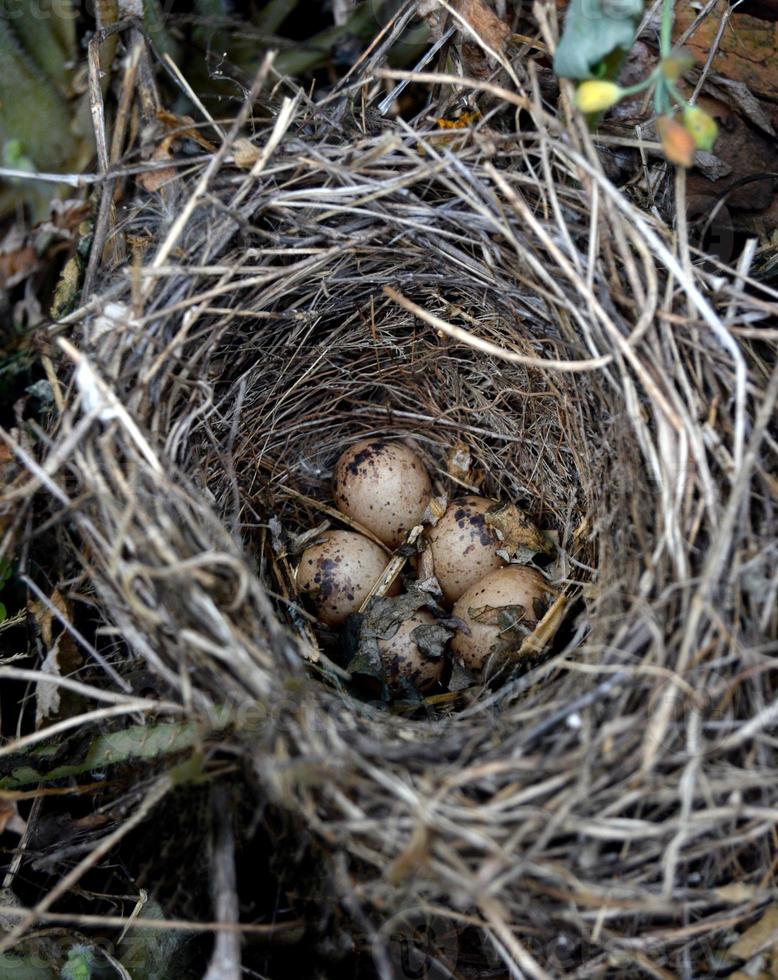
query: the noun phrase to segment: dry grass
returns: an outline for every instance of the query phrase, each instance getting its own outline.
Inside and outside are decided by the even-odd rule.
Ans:
[[[133,211],[122,230],[154,233],[142,266],[113,274],[57,334],[69,339],[55,365],[65,401],[49,432],[19,450],[40,503],[61,521],[105,619],[193,717],[208,718],[226,703],[234,710],[230,739],[266,798],[291,815],[302,839],[313,840],[354,934],[370,944],[381,977],[397,976],[391,935],[421,912],[473,930],[515,976],[700,976],[733,931],[773,898],[778,789],[775,754],[777,617],[775,400],[778,396],[774,294],[739,270],[706,263],[689,245],[681,219],[674,230],[607,180],[598,150],[574,118],[552,118],[540,101],[537,79],[521,72],[519,90],[459,81],[479,99],[485,117],[455,144],[434,139],[427,116],[411,125],[378,120],[360,100],[378,84],[360,75],[347,94],[315,102],[283,85],[252,137],[260,155],[250,172],[235,168],[227,142],[218,156],[170,185],[166,200]],[[274,517],[291,533],[320,523],[323,515],[303,498],[328,499],[331,466],[348,441],[374,432],[413,440],[446,489],[445,455],[457,441],[468,445],[490,493],[513,499],[560,536],[563,585],[584,599],[561,650],[529,672],[413,718],[354,699],[318,652],[293,596],[284,601]],[[670,188],[683,213],[683,173]],[[439,88],[441,103],[453,95],[450,78]],[[530,108],[515,132],[517,105]]]

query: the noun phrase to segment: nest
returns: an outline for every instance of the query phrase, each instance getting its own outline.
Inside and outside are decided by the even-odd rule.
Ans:
[[[755,918],[768,897],[778,799],[774,770],[776,590],[776,445],[769,431],[778,389],[774,332],[760,324],[776,298],[746,275],[705,259],[691,248],[682,219],[675,230],[612,186],[587,133],[533,108],[534,128],[516,134],[509,102],[461,134],[440,136],[428,122],[373,125],[336,98],[316,107],[300,96],[273,107],[250,172],[227,161],[170,184],[158,205],[133,211],[127,230],[153,236],[141,266],[103,282],[97,296],[59,327],[61,403],[48,434],[24,455],[72,558],[88,575],[94,608],[115,639],[106,656],[117,675],[141,661],[161,685],[160,710],[198,722],[206,760],[227,751],[263,803],[286,820],[284,862],[313,861],[318,873],[296,889],[307,928],[346,954],[361,948],[382,977],[400,976],[403,951],[464,971],[503,964],[520,976],[701,975],[734,927]],[[468,450],[483,491],[517,503],[558,539],[570,614],[549,656],[498,684],[475,685],[455,700],[407,713],[354,697],[337,666],[317,646],[291,586],[288,536],[322,523],[332,465],[348,443],[370,434],[410,440],[447,487],[446,463],[453,446]],[[96,686],[111,685],[95,666]]]

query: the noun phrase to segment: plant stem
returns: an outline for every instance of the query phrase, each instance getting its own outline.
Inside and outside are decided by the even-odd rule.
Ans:
[[[663,59],[670,55],[672,44],[672,31],[674,8],[674,0],[663,0],[660,40],[660,58]]]
[[[663,110],[664,98],[663,100],[664,90],[663,79],[659,78],[654,94],[655,115],[659,116],[663,114]]]
[[[684,97],[678,88],[672,81],[666,80],[667,87],[672,95],[678,103],[680,107],[685,107],[689,105],[689,103]]]
[[[655,83],[659,77],[660,73],[658,67],[645,79],[631,86],[622,88],[621,93],[621,98],[628,97],[639,93],[645,90]]]

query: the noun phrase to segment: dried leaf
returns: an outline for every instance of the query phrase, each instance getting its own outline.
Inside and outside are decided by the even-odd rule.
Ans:
[[[388,699],[389,689],[378,645],[378,639],[391,639],[403,623],[411,619],[419,610],[426,609],[438,619],[435,623],[418,625],[411,634],[421,653],[431,659],[437,660],[444,656],[447,643],[455,631],[455,625],[448,619],[436,600],[439,593],[431,589],[437,585],[434,579],[421,583],[414,583],[406,594],[398,597],[376,597],[369,604],[362,619],[357,652],[347,666],[349,672],[378,684],[383,698]],[[392,689],[415,700],[418,693],[402,678],[392,680]]]
[[[47,649],[47,654],[41,666],[41,672],[57,676],[66,676],[82,665],[83,659],[71,635],[63,627],[50,608],[43,603],[33,602],[28,606],[37,621],[43,643]],[[42,682],[36,685],[36,728],[43,728],[58,717],[62,709],[62,696],[60,688],[54,683]],[[69,621],[72,617],[71,603],[56,588],[49,599],[52,606],[56,609]],[[68,701],[72,702],[73,698],[69,696]]]
[[[22,836],[26,830],[26,823],[23,818],[19,815],[15,800],[5,799],[0,799],[0,834],[8,831]]]
[[[41,634],[42,640],[47,647],[51,646],[53,642],[55,617],[53,612],[47,605],[40,603],[34,603],[32,607],[32,611],[36,618]],[[55,589],[50,598],[51,605],[60,612],[66,615],[68,611],[68,605],[59,590]]]
[[[428,547],[420,553],[417,560],[417,574],[419,579],[423,581],[427,581],[434,578],[434,562],[431,549]]]
[[[434,40],[438,40],[442,35],[444,21],[447,13],[444,8],[440,5],[439,0],[417,0],[417,15],[425,20],[431,36]]]
[[[461,442],[457,442],[450,450],[447,457],[447,471],[450,476],[457,480],[467,482],[470,477],[470,471],[473,464],[472,456],[467,445]]]
[[[751,901],[757,893],[755,886],[746,884],[741,882],[733,882],[729,884],[715,889],[714,892],[715,896],[723,901],[734,904]]]
[[[67,261],[60,274],[56,287],[50,313],[53,319],[57,319],[67,313],[76,303],[80,290],[82,263],[78,256],[74,255]]]
[[[39,259],[34,249],[29,244],[13,251],[0,253],[0,290],[8,289],[29,277],[39,266]]]
[[[445,495],[431,497],[421,519],[423,523],[431,526],[435,526],[447,509],[448,503],[448,497]]]
[[[71,825],[76,831],[91,830],[105,826],[111,822],[111,817],[105,813],[90,813],[81,818],[73,820]]]
[[[374,697],[382,701],[387,701],[391,698],[385,679],[383,666],[378,648],[374,637],[365,637],[364,639],[360,638],[360,644],[356,653],[348,663],[346,669],[355,678],[363,682],[367,681]]]
[[[438,623],[418,625],[410,634],[419,651],[429,659],[438,660],[444,656],[446,645],[453,634],[453,630]]]
[[[695,156],[695,165],[700,172],[710,181],[716,181],[728,176],[732,173],[733,168],[719,157],[708,151],[698,150]]]
[[[549,615],[549,608],[553,593],[550,585],[549,591],[540,598],[533,598],[533,607],[530,612],[522,604],[507,604],[499,606],[468,607],[467,614],[469,619],[488,626],[497,627],[499,631],[496,640],[490,647],[489,654],[494,666],[499,667],[507,663],[514,663],[527,659],[527,655],[537,653],[542,647],[541,639],[538,635],[534,643],[528,641],[537,633],[537,624],[547,621],[545,630],[555,629],[560,620],[554,621]]]
[[[504,632],[514,629],[526,616],[526,608],[518,603],[514,605],[494,606],[486,605],[479,607],[468,607],[468,618],[483,625],[500,627]]]
[[[272,549],[276,556],[283,555],[287,553],[285,529],[277,516],[271,515],[268,521],[268,529],[270,533],[271,545]]]
[[[165,184],[176,178],[177,172],[175,168],[160,168],[162,169],[151,170],[138,175],[137,181],[148,193],[155,193]],[[152,161],[156,162],[173,159],[170,149],[172,138],[168,136],[156,147],[151,156]]]
[[[51,203],[51,217],[49,222],[45,222],[35,229],[37,235],[47,234],[52,230],[66,233],[65,237],[71,239],[75,237],[81,223],[89,218],[90,212],[90,204],[80,200],[74,199],[59,200],[55,198]]]
[[[771,960],[769,972],[766,970],[759,969],[759,972],[753,972],[753,965],[749,964],[749,970],[739,970],[728,975],[728,980],[778,980],[778,961],[774,956]]]
[[[259,158],[261,153],[260,149],[247,139],[239,138],[233,144],[233,154],[235,164],[241,169],[250,170]]]
[[[498,554],[504,553],[508,561],[515,560],[525,563],[538,553],[551,556],[555,553],[554,545],[549,541],[524,512],[511,503],[502,503],[494,506],[485,513],[486,525],[494,529],[501,544]]]
[[[510,36],[510,29],[483,0],[459,0],[457,7],[459,13],[467,22],[479,39],[494,51],[499,52],[504,46]]]
[[[207,152],[215,152],[216,148],[214,144],[207,140],[201,133],[197,127],[194,119],[189,116],[179,116],[164,109],[160,109],[157,113],[157,117],[169,131],[173,131],[171,135],[177,138],[185,137],[195,142]]]
[[[409,619],[422,608],[426,608],[435,613],[442,614],[442,611],[431,594],[412,586],[406,594],[398,597],[384,597],[375,599],[365,614],[362,632],[364,636],[389,636],[403,622]]]
[[[464,666],[458,658],[454,658],[452,666],[451,674],[448,685],[449,691],[456,692],[464,690],[473,686],[476,682],[474,675]]]
[[[767,909],[760,919],[744,933],[740,937],[727,951],[727,958],[731,960],[750,960],[765,949],[778,944],[778,905],[773,905]]]

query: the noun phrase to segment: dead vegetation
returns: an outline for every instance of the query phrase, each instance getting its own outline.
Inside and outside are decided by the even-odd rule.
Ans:
[[[301,869],[288,919],[297,941],[395,977],[400,939],[466,977],[483,968],[525,977],[698,976],[720,969],[732,939],[774,902],[775,830],[778,808],[774,730],[776,715],[776,363],[776,294],[750,276],[751,246],[734,269],[704,257],[690,245],[685,220],[685,175],[667,175],[675,222],[645,210],[605,175],[603,153],[563,101],[556,117],[542,101],[536,75],[515,59],[497,82],[419,73],[433,100],[412,123],[378,117],[369,102],[387,73],[369,58],[340,90],[316,101],[287,81],[274,81],[269,57],[241,114],[213,152],[102,226],[148,245],[135,263],[96,278],[83,304],[44,337],[57,408],[47,429],[4,432],[21,468],[5,497],[14,514],[5,545],[29,555],[43,529],[53,528],[72,569],[67,586],[102,624],[82,648],[85,709],[58,724],[85,733],[172,722],[197,748],[197,763],[142,769],[111,807],[111,823],[61,866],[62,878],[2,942],[5,950],[185,781],[205,781],[216,800],[213,919],[236,923],[240,913],[231,866],[247,824],[228,787],[238,779],[285,822],[281,863]],[[558,535],[565,589],[574,601],[561,645],[529,672],[408,713],[358,699],[316,639],[291,590],[287,536],[321,523],[331,467],[348,440],[376,433],[413,440],[445,485],[450,449],[464,445],[483,490],[517,502]],[[464,130],[442,131],[435,123],[462,96],[481,112]],[[240,946],[222,938],[208,976],[239,976]],[[142,666],[155,680],[143,698],[127,678]],[[186,826],[167,823],[162,834],[186,838]]]

